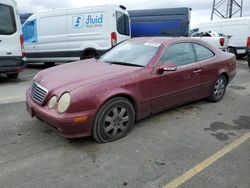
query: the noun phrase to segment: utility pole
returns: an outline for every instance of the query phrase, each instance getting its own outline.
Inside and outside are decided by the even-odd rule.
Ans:
[[[213,20],[214,16],[215,15],[222,19],[232,18],[234,15],[235,17],[238,12],[239,14],[239,16],[242,17],[243,4],[243,0],[213,0],[213,4],[211,16],[211,20]]]

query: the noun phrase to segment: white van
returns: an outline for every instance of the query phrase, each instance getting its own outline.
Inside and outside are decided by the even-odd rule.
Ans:
[[[0,74],[5,74],[10,78],[17,78],[19,73],[22,69],[24,65],[22,60],[24,55],[23,50],[23,38],[21,32],[21,27],[19,15],[16,2],[13,0],[0,0]]]
[[[63,62],[73,61],[83,59],[91,58],[103,53],[109,49],[115,44],[127,39],[130,38],[130,20],[125,7],[112,5],[103,5],[105,6],[86,7],[80,8],[53,10],[51,11],[34,14],[26,20],[23,26],[23,31],[25,43],[25,51],[27,59],[27,62],[42,62],[46,63]]]
[[[250,40],[250,17],[240,17],[240,18],[220,19],[222,20],[211,21],[206,23],[202,23],[195,27],[199,30],[199,32],[215,31],[222,34],[231,36],[231,38],[229,41],[229,51],[233,53],[238,57],[240,58],[245,56],[246,55],[246,51],[247,41]]]

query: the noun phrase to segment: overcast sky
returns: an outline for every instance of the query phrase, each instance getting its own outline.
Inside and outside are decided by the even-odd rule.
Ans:
[[[32,12],[34,13],[46,10],[61,8],[80,7],[96,5],[107,4],[115,4],[119,5],[120,4],[125,6],[129,9],[139,9],[162,8],[185,7],[192,7],[191,16],[191,27],[193,27],[199,23],[210,20],[213,0],[39,0],[41,1],[33,0],[16,0],[18,4],[21,13]],[[243,16],[250,16],[250,0],[244,0],[244,5]],[[221,7],[221,10],[226,10],[226,7]],[[215,16],[217,20],[218,18]],[[241,0],[236,0],[239,1]]]

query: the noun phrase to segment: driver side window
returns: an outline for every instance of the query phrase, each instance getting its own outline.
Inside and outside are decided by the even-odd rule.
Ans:
[[[191,43],[177,43],[179,44],[175,44],[166,49],[166,50],[162,56],[160,60],[160,63],[165,63],[170,61],[171,62],[177,65],[177,67],[193,63],[195,62],[195,56],[192,45]]]

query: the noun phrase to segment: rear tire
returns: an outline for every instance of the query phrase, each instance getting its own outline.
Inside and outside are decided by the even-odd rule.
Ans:
[[[11,73],[6,75],[8,76],[6,77],[13,79],[17,79],[19,75],[19,73]]]
[[[226,90],[227,84],[227,80],[225,76],[224,75],[220,75],[218,79],[216,80],[214,84],[211,92],[208,98],[207,99],[208,101],[213,102],[217,102],[221,100],[224,96]]]
[[[98,112],[95,119],[92,132],[92,137],[99,143],[105,143],[114,141],[119,139],[129,134],[133,127],[135,119],[135,111],[133,106],[129,100],[125,98],[121,97],[117,97],[110,100],[103,105],[103,106]]]

